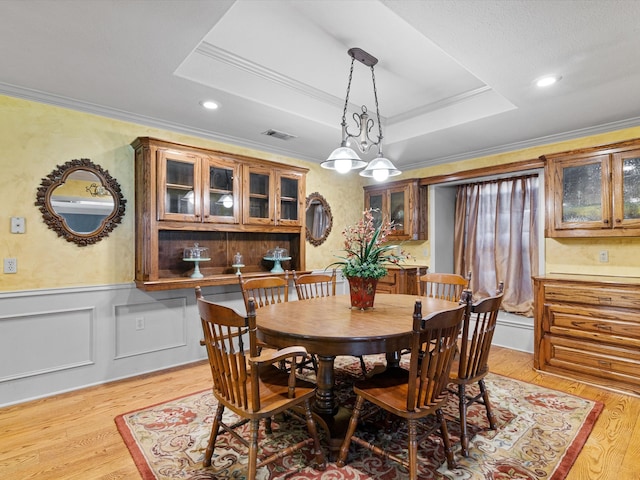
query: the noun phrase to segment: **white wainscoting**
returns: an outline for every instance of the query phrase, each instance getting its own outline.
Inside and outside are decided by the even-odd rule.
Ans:
[[[199,344],[202,334],[193,289],[175,290],[163,292],[145,292],[136,288],[134,283],[104,286],[25,291],[0,294],[0,407],[90,386],[205,359],[207,351]],[[204,295],[210,300],[227,304],[244,311],[242,299],[238,285],[202,288]]]
[[[0,293],[0,406],[5,406],[206,359],[206,350],[199,344],[202,334],[193,289],[147,292],[137,289],[133,283],[104,286],[40,290]],[[493,344],[529,352],[533,352],[533,321],[529,318],[501,313]],[[244,305],[238,285],[203,288],[203,294],[209,300],[229,306],[243,313]],[[346,282],[339,278],[338,293],[348,293]]]

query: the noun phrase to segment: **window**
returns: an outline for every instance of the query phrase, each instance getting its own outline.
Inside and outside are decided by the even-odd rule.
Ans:
[[[471,287],[477,297],[491,296],[499,282],[504,282],[505,286],[502,308],[509,312],[533,316],[533,283],[531,277],[538,274],[539,227],[538,200],[538,175],[525,176],[461,185],[457,188],[454,242],[454,264],[456,273],[472,271]]]

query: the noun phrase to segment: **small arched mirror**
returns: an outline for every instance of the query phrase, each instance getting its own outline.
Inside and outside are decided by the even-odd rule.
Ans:
[[[306,199],[306,238],[312,245],[317,246],[321,245],[327,238],[331,230],[333,219],[330,207],[323,196],[316,192],[309,195]]]
[[[42,181],[37,193],[35,205],[39,207],[46,224],[60,236],[80,246],[84,246],[95,243],[107,236],[121,221],[125,211],[125,201],[122,195],[119,184],[104,170],[87,159],[74,159],[57,168]]]

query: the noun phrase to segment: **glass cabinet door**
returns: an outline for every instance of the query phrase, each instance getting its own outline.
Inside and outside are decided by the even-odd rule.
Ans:
[[[158,160],[158,220],[169,220],[195,222],[201,220],[201,198],[200,169],[199,158],[190,155],[174,152],[158,151]]]
[[[303,187],[300,175],[279,173],[278,176],[278,182],[279,188],[275,195],[278,199],[276,218],[277,224],[281,225],[298,226],[302,224],[301,217],[301,213],[303,210],[303,202],[304,196],[303,191]]]
[[[389,211],[390,220],[395,226],[394,236],[401,236],[405,235],[406,229],[405,221],[409,218],[405,218],[405,214],[408,214],[407,207],[406,188],[401,189],[389,192],[389,202],[390,206]]]
[[[608,155],[599,155],[591,157],[556,161],[554,165],[552,181],[556,183],[553,189],[555,198],[553,200],[555,229],[596,229],[611,228],[612,220],[610,201],[610,172]]]
[[[614,190],[613,204],[614,216],[614,227],[640,227],[640,150],[635,150],[619,153],[613,155],[612,165]]]
[[[214,223],[239,223],[240,202],[239,189],[239,168],[237,164],[217,159],[208,159],[208,174],[206,178],[208,182],[205,189],[208,193],[203,199],[204,221]]]
[[[273,173],[271,169],[260,167],[253,167],[246,165],[243,174],[243,222],[249,224],[274,224],[274,206],[273,202],[274,192],[274,188],[272,179]]]
[[[372,209],[372,213],[376,227],[381,225],[384,213],[386,208],[387,200],[386,190],[382,191],[370,191],[365,193],[365,209]]]

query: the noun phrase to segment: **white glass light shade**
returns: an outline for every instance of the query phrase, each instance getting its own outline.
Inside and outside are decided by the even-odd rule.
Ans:
[[[366,162],[360,159],[360,158],[353,149],[345,146],[341,146],[333,151],[327,159],[327,160],[321,163],[321,167],[338,171],[340,173],[346,173],[353,169],[357,169],[366,166]]]
[[[373,178],[377,181],[383,181],[392,176],[400,175],[401,171],[395,168],[391,161],[386,158],[379,156],[372,160],[363,171],[359,172],[360,176]]]

